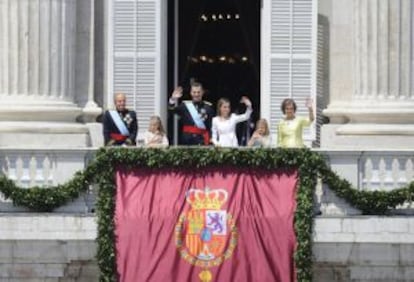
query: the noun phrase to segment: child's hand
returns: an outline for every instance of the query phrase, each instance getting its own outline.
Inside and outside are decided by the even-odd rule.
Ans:
[[[255,140],[260,138],[262,136],[257,132],[255,131],[252,136],[252,139],[256,139]]]
[[[156,135],[151,139],[150,143],[154,144],[158,144],[162,142],[162,138],[161,136],[157,134],[158,135]]]

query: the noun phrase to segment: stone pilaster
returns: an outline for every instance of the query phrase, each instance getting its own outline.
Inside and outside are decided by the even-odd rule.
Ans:
[[[413,4],[411,0],[353,0],[353,4],[349,23],[352,27],[352,63],[352,73],[347,74],[352,78],[353,85],[351,93],[341,93],[337,96],[346,96],[346,99],[331,99],[331,103],[323,113],[331,119],[331,124],[323,127],[322,134],[322,147],[382,147],[386,148],[390,146],[403,148],[414,147],[414,81],[412,45],[413,31]],[[331,61],[334,65],[336,59],[331,49]],[[333,10],[337,7],[332,5]],[[330,30],[334,33],[335,29]]]
[[[18,145],[22,142],[26,145],[39,146],[46,144],[50,146],[73,146],[78,147],[88,145],[88,128],[84,125],[75,122],[82,114],[82,109],[75,103],[75,70],[77,35],[76,31],[77,13],[77,0],[0,0],[0,7],[0,110],[0,146]],[[36,134],[41,134],[42,138],[36,138]],[[59,140],[65,141],[61,145]]]

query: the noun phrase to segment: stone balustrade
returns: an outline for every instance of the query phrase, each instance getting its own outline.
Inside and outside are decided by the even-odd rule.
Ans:
[[[36,186],[48,187],[63,183],[71,179],[76,172],[83,170],[94,156],[96,149],[12,149],[4,148],[0,150],[0,173],[15,181],[18,186],[26,188]],[[58,212],[87,212],[93,209],[94,196],[92,191],[93,187],[89,191],[78,199],[63,207],[56,210]],[[27,210],[22,207],[14,207],[10,200],[5,200],[0,193],[0,212],[22,212]]]
[[[383,189],[387,191],[403,186],[414,180],[414,155],[412,150],[390,150],[386,151],[366,150],[362,151],[350,150],[323,150],[315,149],[315,151],[323,155],[330,166],[335,171],[342,177],[348,180],[355,188],[363,190],[371,190]],[[0,172],[13,180],[22,187],[31,187],[36,185],[45,186],[51,186],[63,183],[71,178],[76,171],[83,170],[96,153],[97,148],[85,149],[0,149]],[[318,185],[316,193],[318,207],[325,215],[343,215],[360,214],[357,210],[353,209],[344,201],[335,196],[325,185]],[[95,197],[91,187],[90,191],[79,199],[67,206],[56,210],[60,212],[88,212],[93,209]],[[26,211],[26,209],[18,207],[13,207],[11,202],[0,199],[0,212],[11,211],[9,212]],[[402,210],[411,212],[411,205],[405,205]]]

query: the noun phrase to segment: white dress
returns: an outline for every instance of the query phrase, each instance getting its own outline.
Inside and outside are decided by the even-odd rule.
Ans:
[[[146,131],[144,137],[144,143],[146,146],[157,147],[167,147],[169,144],[167,137],[164,135],[155,134],[149,131]]]
[[[236,127],[237,123],[245,121],[249,119],[251,115],[252,111],[252,107],[247,107],[245,113],[239,115],[235,114],[231,114],[231,116],[227,119],[222,119],[221,117],[217,116],[212,119],[212,143],[219,146],[226,147],[238,147],[238,142],[236,132]]]

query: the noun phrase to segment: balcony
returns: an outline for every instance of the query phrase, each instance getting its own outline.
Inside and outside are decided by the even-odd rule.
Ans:
[[[414,221],[412,204],[406,204],[392,211],[393,216],[364,216],[330,191],[328,187],[319,182],[315,194],[314,251],[314,281],[411,281],[414,268]],[[25,268],[32,277],[55,280],[64,277],[76,278],[80,281],[96,281],[98,271],[94,258],[96,250],[96,224],[94,218],[95,187],[91,187],[88,191],[76,200],[50,213],[31,213],[25,208],[13,206],[11,202],[0,199],[0,245],[4,250],[4,267],[11,266],[5,277],[0,275],[0,279],[16,279],[20,276],[18,269]],[[385,151],[367,150],[362,151],[348,150],[314,150],[322,154],[331,168],[348,181],[357,189],[372,191],[378,189],[391,190],[405,185],[414,179],[414,150],[389,150]],[[23,187],[30,187],[36,185],[52,186],[69,180],[77,170],[81,170],[93,159],[98,149],[0,149],[0,165],[2,173]],[[44,253],[46,247],[49,252],[40,258],[25,254],[24,260],[19,253],[29,248],[33,250],[33,254]]]
[[[330,167],[342,177],[350,182],[356,189],[372,191],[380,189],[388,191],[405,185],[414,180],[414,150],[389,150],[385,151],[367,150],[362,151],[350,150],[327,150],[315,149],[314,151],[324,156]],[[98,148],[84,149],[18,149],[9,148],[0,150],[0,163],[1,173],[13,180],[21,187],[44,186],[52,186],[63,183],[71,178],[75,172],[84,169],[97,152]],[[355,215],[361,214],[332,193],[326,185],[318,184],[315,197],[315,210],[325,216]],[[75,201],[55,211],[57,212],[93,213],[94,195],[92,186],[87,193]],[[28,210],[20,207],[15,207],[8,201],[0,199],[0,212],[24,212]],[[412,206],[408,204],[393,212],[405,214],[411,213]]]

